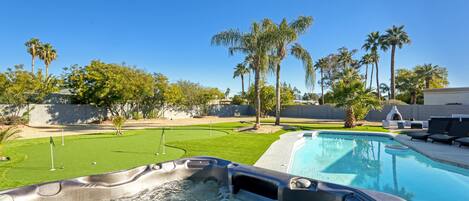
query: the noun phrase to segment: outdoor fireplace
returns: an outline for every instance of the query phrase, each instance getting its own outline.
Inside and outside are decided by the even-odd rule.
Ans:
[[[391,110],[390,111],[387,115],[385,120],[382,121],[382,126],[385,128],[396,127],[398,123],[398,122],[403,121],[403,118],[400,112],[398,111],[397,106],[392,106]]]
[[[393,106],[390,112],[388,114],[387,113],[386,120],[390,121],[393,120],[391,121],[396,121],[403,120],[401,113],[398,111],[397,106]]]

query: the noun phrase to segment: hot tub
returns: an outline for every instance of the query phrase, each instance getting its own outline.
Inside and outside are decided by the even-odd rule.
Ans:
[[[72,179],[27,186],[0,192],[0,201],[43,200],[47,201],[58,200],[76,201],[89,200],[201,200],[255,200],[304,201],[308,200],[325,201],[370,201],[374,200],[397,201],[403,201],[400,198],[387,194],[365,190],[361,190],[348,187],[319,181],[255,167],[237,164],[221,159],[206,157],[194,157],[156,164],[152,164],[122,171],[99,175],[88,176]],[[214,193],[213,198],[198,198],[197,196],[209,196]],[[170,199],[171,194],[180,194],[178,198]]]

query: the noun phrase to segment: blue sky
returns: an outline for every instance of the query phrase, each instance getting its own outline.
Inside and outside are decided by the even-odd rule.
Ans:
[[[62,68],[73,64],[86,65],[91,59],[99,59],[106,62],[115,63],[125,62],[151,72],[160,72],[166,75],[173,81],[185,79],[224,89],[228,87],[235,91],[240,91],[240,81],[232,78],[233,67],[242,60],[242,56],[229,56],[226,48],[210,46],[210,39],[215,33],[231,28],[248,29],[251,22],[266,18],[270,18],[278,22],[285,17],[290,21],[301,15],[313,16],[314,24],[299,42],[309,50],[315,60],[335,51],[342,46],[359,49],[368,33],[374,31],[383,31],[393,25],[405,25],[413,43],[396,52],[396,68],[411,68],[418,64],[431,63],[447,67],[449,72],[450,87],[469,86],[469,58],[467,49],[469,44],[469,2],[462,0],[406,0],[387,1],[383,0],[348,0],[310,1],[304,0],[274,1],[270,0],[262,1],[221,1],[217,0],[195,1],[138,1],[130,0],[96,1],[37,1],[5,0],[0,2],[0,71],[17,64],[23,64],[29,70],[30,60],[23,43],[33,36],[52,43],[58,51],[59,58],[51,64],[50,71],[55,74],[62,74]],[[281,79],[305,92],[304,75],[301,63],[293,58],[284,60]],[[389,53],[381,53],[380,78],[382,82],[389,82]],[[356,56],[360,56],[365,52],[361,51]],[[43,66],[42,62],[37,62],[39,66]],[[315,91],[319,91],[317,85]]]

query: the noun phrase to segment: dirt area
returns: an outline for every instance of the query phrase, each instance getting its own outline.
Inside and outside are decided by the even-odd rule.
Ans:
[[[272,124],[262,124],[261,128],[260,128],[256,130],[252,127],[254,126],[245,127],[237,129],[237,131],[242,132],[250,132],[267,134],[274,133],[282,129],[289,130],[295,128],[292,126],[286,125],[282,125],[276,126]]]
[[[114,132],[114,128],[111,122],[104,122],[101,124],[93,124],[71,125],[53,125],[41,127],[34,127],[22,126],[20,127],[21,131],[19,135],[19,139],[39,138],[43,137],[56,136],[61,136],[63,131],[64,136],[70,135],[89,134],[93,133]],[[167,126],[175,126],[194,125],[201,124],[220,123],[225,122],[248,121],[252,121],[255,119],[252,117],[229,117],[225,118],[213,117],[206,117],[202,118],[178,119],[171,120],[165,119],[137,120],[129,120],[125,123],[124,130],[138,129],[151,128],[155,128]]]
[[[19,139],[37,138],[53,136],[61,136],[63,131],[64,136],[73,135],[108,132],[115,132],[111,122],[104,122],[101,124],[66,125],[53,125],[41,127],[35,127],[21,126],[20,128],[22,132],[19,135]],[[166,119],[136,120],[128,120],[125,125],[123,130],[137,129],[152,128],[168,126],[178,126],[191,125],[204,124],[228,122],[245,121],[254,121],[255,117],[205,117],[201,118],[179,119],[170,120]],[[295,118],[282,118],[282,122],[293,123],[301,123],[342,124],[344,121],[329,119],[317,119]],[[267,123],[262,126],[260,130],[251,130],[251,126],[243,129],[259,133],[273,133],[285,126],[273,126],[272,123]],[[366,122],[367,125],[381,124],[380,123]],[[274,118],[261,119],[264,120],[268,120],[273,122]]]

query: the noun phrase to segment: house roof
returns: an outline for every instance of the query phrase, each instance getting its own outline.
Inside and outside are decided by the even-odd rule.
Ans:
[[[426,93],[438,93],[453,92],[451,93],[456,92],[469,92],[469,87],[459,87],[455,88],[442,88],[428,89],[424,89],[423,92]]]

